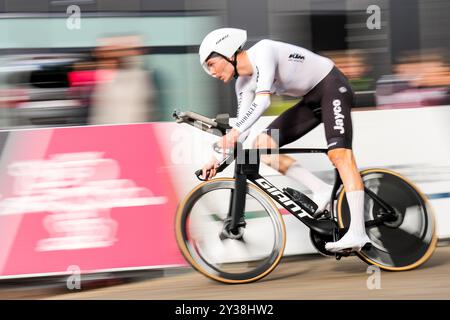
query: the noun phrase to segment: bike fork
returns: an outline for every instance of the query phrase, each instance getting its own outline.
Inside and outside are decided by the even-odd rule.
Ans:
[[[233,232],[237,231],[238,228],[242,226],[243,219],[243,215],[245,208],[247,181],[246,175],[241,174],[237,172],[235,174],[235,189],[231,191],[231,195],[228,214],[228,219],[230,219],[229,230]]]
[[[231,194],[227,218],[225,224],[226,232],[234,234],[239,234],[239,228],[245,227],[244,214],[246,200],[247,186],[247,175],[245,171],[245,165],[236,164],[235,167],[234,177],[235,179],[235,186],[234,190],[231,190]],[[242,145],[238,143],[238,148],[241,148],[240,151],[242,152]],[[241,154],[237,154],[239,158],[235,161],[242,160],[240,158]]]

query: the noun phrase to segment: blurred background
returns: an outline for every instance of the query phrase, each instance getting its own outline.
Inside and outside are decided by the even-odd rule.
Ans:
[[[246,48],[265,38],[290,42],[331,58],[350,79],[356,93],[356,108],[422,107],[449,103],[450,66],[449,62],[450,30],[450,2],[446,0],[173,0],[77,0],[0,0],[0,125],[2,129],[30,127],[170,121],[173,108],[196,111],[211,116],[224,112],[236,115],[236,102],[233,85],[227,85],[207,76],[199,65],[197,51],[202,38],[213,29],[221,27],[236,27],[248,30],[249,39]],[[282,97],[274,97],[272,105],[266,114],[275,116],[296,102]],[[372,12],[374,5],[381,10]]]
[[[355,110],[414,108],[387,118],[384,111],[355,113],[359,132],[356,141],[361,167],[381,166],[400,171],[421,185],[441,215],[441,235],[447,237],[450,224],[448,216],[450,172],[448,141],[448,109],[450,105],[450,0],[124,0],[0,0],[0,130],[171,121],[173,109],[192,110],[213,118],[217,113],[229,113],[235,117],[237,103],[233,84],[226,85],[206,74],[199,64],[198,48],[204,36],[216,28],[231,27],[246,29],[249,37],[245,49],[266,38],[295,44],[331,58],[348,77],[356,93]],[[198,168],[196,163],[178,167],[155,159],[159,152],[165,152],[167,160],[171,151],[168,140],[176,123],[146,126],[123,126],[117,131],[107,125],[55,130],[22,130],[2,132],[0,138],[0,218],[9,223],[0,223],[0,298],[25,297],[21,291],[28,283],[17,281],[5,282],[6,266],[22,275],[27,267],[78,264],[90,272],[98,261],[113,264],[106,258],[111,256],[125,266],[149,266],[147,260],[133,260],[135,254],[139,259],[174,253],[182,260],[174,241],[149,241],[144,236],[159,236],[158,232],[148,232],[148,224],[173,237],[172,223],[166,221],[175,211],[176,198],[168,171],[179,171],[173,184],[180,197],[197,182],[190,172]],[[309,256],[293,258],[277,270],[276,282],[250,285],[238,293],[234,288],[205,284],[206,279],[195,273],[173,280],[169,278],[117,291],[92,293],[81,297],[162,299],[174,297],[187,299],[196,298],[255,298],[351,298],[369,297],[378,299],[411,297],[449,298],[449,246],[434,255],[429,267],[405,274],[383,273],[383,292],[366,291],[366,266],[359,261],[349,260],[337,265]],[[120,186],[153,188],[170,199],[166,209],[155,209],[151,218],[145,208],[133,208],[131,213],[142,212],[141,220],[115,208],[114,217],[120,222],[121,241],[100,249],[36,251],[34,240],[55,237],[43,228],[45,221],[63,221],[66,225],[57,230],[63,239],[74,239],[72,225],[78,225],[80,234],[96,235],[97,230],[109,230],[111,219],[101,210],[85,219],[84,212],[41,213],[40,218],[27,214],[30,224],[20,223],[26,212],[19,212],[12,218],[1,215],[8,207],[8,195],[20,204],[31,201],[13,193],[14,177],[8,176],[8,165],[37,160],[23,173],[31,187],[40,186],[37,195],[61,191],[51,183],[92,169],[87,165],[116,161],[123,175],[96,177],[100,195],[109,194],[105,181]],[[289,98],[274,96],[266,115],[277,115],[298,102]],[[155,278],[187,271],[167,269],[150,273],[142,268],[142,279]],[[180,144],[191,147],[194,161],[200,161],[201,143],[186,143],[180,138]],[[304,160],[325,178],[329,171],[320,161]],[[42,285],[30,290],[29,297],[60,294],[44,292]],[[291,232],[296,236],[307,237],[306,241],[292,240],[295,244],[309,244],[309,233]],[[161,251],[141,251],[153,242]],[[310,142],[323,141],[322,136],[310,135]],[[139,241],[141,247],[126,244],[125,240]],[[189,131],[182,131],[181,137],[197,137]],[[27,288],[33,288],[37,280],[32,278]],[[302,276],[302,291],[295,279]],[[14,229],[25,230],[15,238]],[[49,174],[55,168],[60,168],[59,174]],[[74,199],[84,205],[86,198]],[[13,244],[18,245],[9,251],[4,249]],[[93,283],[102,276],[92,275]],[[14,240],[5,244],[7,236]],[[58,160],[54,155],[66,155]]]

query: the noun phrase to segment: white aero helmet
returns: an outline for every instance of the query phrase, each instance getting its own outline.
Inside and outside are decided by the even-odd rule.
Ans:
[[[213,31],[208,34],[203,40],[201,44],[199,49],[200,63],[206,72],[211,75],[206,63],[207,58],[214,52],[219,54],[230,60],[237,50],[243,47],[247,39],[247,31],[245,30],[233,28],[221,28]]]

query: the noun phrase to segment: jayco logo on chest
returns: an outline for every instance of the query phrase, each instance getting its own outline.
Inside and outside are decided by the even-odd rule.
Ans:
[[[345,133],[344,122],[344,116],[342,113],[341,102],[339,99],[335,99],[332,103],[334,108],[333,109],[334,113],[335,123],[334,129],[339,131],[341,135]]]

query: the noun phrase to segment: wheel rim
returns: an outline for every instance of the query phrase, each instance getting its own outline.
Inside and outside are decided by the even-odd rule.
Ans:
[[[435,222],[431,209],[425,197],[408,180],[394,172],[381,170],[369,170],[362,172],[362,178],[365,186],[378,195],[395,209],[397,216],[397,221],[387,223],[374,227],[366,228],[366,232],[372,242],[372,247],[357,254],[367,262],[388,270],[406,270],[414,268],[426,261],[431,255],[436,245]],[[340,193],[338,207],[338,219],[340,227],[348,226],[350,221],[349,208],[343,192]],[[365,193],[365,220],[371,220],[380,216],[381,207]]]
[[[280,260],[285,244],[285,237],[284,224],[273,202],[256,187],[249,184],[246,202],[246,219],[247,225],[244,231],[243,241],[227,239],[221,242],[219,236],[228,206],[230,190],[234,187],[234,179],[216,179],[203,184],[191,193],[181,209],[181,216],[177,227],[180,231],[179,244],[184,255],[195,268],[206,275],[218,281],[236,283],[253,281],[267,275],[276,265]],[[272,242],[269,249],[265,251],[265,255],[261,255],[261,243],[270,244],[269,237]],[[265,213],[263,217],[261,211],[250,210],[255,203],[259,204]],[[260,256],[255,256],[254,245],[258,246]],[[224,195],[218,195],[217,192],[228,192],[228,197]],[[227,205],[223,205],[223,201],[227,201]],[[215,201],[208,201],[208,197]]]

